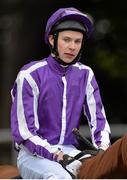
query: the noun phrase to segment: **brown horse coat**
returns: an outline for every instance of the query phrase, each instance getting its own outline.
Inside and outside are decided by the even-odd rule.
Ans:
[[[122,179],[127,178],[127,134],[121,138],[119,139],[104,152],[103,153],[99,153],[95,156],[91,158],[84,160],[84,161],[80,169],[79,177],[77,178],[84,179]]]
[[[16,166],[10,165],[0,165],[0,179],[6,179],[15,178],[13,177],[19,176],[19,172]]]

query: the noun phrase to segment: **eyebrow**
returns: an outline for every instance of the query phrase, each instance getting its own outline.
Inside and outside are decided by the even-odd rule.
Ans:
[[[82,36],[81,38],[73,38],[69,36],[65,35],[65,37],[63,34],[62,38],[65,38],[77,40],[82,40]]]

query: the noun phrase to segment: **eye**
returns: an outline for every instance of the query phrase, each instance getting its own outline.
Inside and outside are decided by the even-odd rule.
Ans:
[[[79,39],[74,42],[77,44],[81,44],[82,42],[83,41]]]
[[[70,42],[70,39],[68,38],[64,38],[62,39],[66,42]]]

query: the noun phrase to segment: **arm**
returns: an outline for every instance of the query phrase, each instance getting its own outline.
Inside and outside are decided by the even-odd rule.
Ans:
[[[96,147],[105,150],[109,147],[110,143],[110,128],[106,118],[104,107],[101,98],[99,88],[92,70],[90,68],[88,79],[86,90],[86,94],[84,108],[84,112],[88,120],[89,125],[91,130],[92,140],[92,141],[95,146]]]
[[[39,128],[38,113],[37,114],[38,109],[38,105],[39,89],[35,81],[30,74],[25,72],[26,71],[21,71],[18,76],[15,83],[12,93],[13,101],[11,111],[11,125],[12,133],[14,141],[19,145],[17,146],[24,146],[34,155],[47,158],[53,160],[54,158],[54,154],[57,153],[58,149],[54,148],[48,143],[47,139],[43,139],[43,137],[39,136],[38,132]]]

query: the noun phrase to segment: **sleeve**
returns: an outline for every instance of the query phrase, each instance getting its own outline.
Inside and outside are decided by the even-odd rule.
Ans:
[[[44,157],[53,160],[53,153],[54,153],[59,149],[57,149],[50,145],[47,141],[47,139],[44,139],[38,135],[39,124],[38,119],[38,112],[37,114],[38,108],[38,102],[39,90],[37,85],[35,81],[30,74],[26,73],[25,71],[21,71],[18,75],[15,83],[13,88],[11,92],[12,98],[11,117],[11,125],[12,135],[15,142],[18,147],[22,147],[23,146],[29,150],[32,154],[40,157]]]
[[[99,88],[97,82],[95,78],[95,76],[92,70],[90,69],[89,73],[88,78],[86,89],[86,93],[84,107],[84,113],[86,116],[88,121],[89,127],[90,125],[91,135],[92,141],[95,146],[95,147],[100,148],[104,150],[105,150],[109,147],[110,143],[110,135],[111,133],[110,128],[108,122],[106,118],[104,107],[102,102],[100,93]]]

